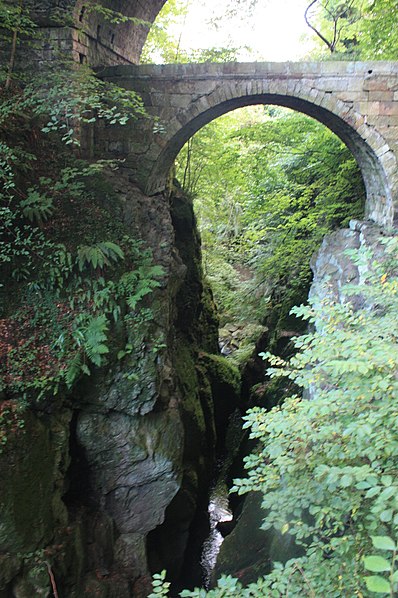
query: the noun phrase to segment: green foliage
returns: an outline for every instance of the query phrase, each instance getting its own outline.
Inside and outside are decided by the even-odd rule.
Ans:
[[[362,273],[361,283],[343,288],[346,299],[341,305],[330,300],[314,300],[310,306],[296,308],[294,312],[316,326],[317,330],[296,339],[297,353],[287,362],[268,354],[264,356],[273,365],[267,372],[274,377],[287,376],[310,395],[310,400],[293,396],[270,412],[257,408],[251,409],[245,418],[245,427],[250,428],[250,437],[257,441],[257,448],[246,460],[247,478],[236,480],[232,490],[241,494],[254,490],[263,493],[264,528],[276,528],[282,534],[290,533],[303,551],[303,556],[282,563],[275,563],[271,573],[244,588],[237,580],[227,576],[219,580],[217,587],[207,592],[202,589],[181,592],[181,596],[198,598],[292,596],[327,597],[385,595],[394,596],[398,588],[397,557],[398,517],[398,440],[397,431],[398,353],[397,349],[398,307],[398,236],[386,239],[383,263],[377,262],[372,253],[365,249],[350,254]],[[355,310],[350,298],[357,302]]]
[[[380,0],[367,3],[367,8],[363,15],[361,25],[358,32],[357,37],[359,44],[361,59],[397,60],[398,56],[398,34],[396,26],[398,15],[398,4],[397,0]]]
[[[167,596],[170,585],[170,583],[165,581],[166,571],[163,570],[159,573],[153,575],[152,586],[152,592],[148,596],[148,598],[158,598],[162,596]]]
[[[101,269],[106,265],[107,266],[111,265],[111,261],[118,261],[124,259],[124,254],[121,248],[115,243],[108,241],[104,241],[91,246],[80,246],[77,250],[77,262],[80,273],[87,265],[91,266],[94,270],[98,268]]]
[[[229,62],[237,60],[237,54],[242,48],[236,47],[232,40],[223,47],[188,48],[185,43],[184,34],[187,18],[193,4],[192,0],[188,2],[180,0],[168,0],[159,14],[151,28],[141,56],[141,63],[176,63]],[[217,29],[221,18],[228,19],[235,15],[238,7],[242,11],[248,7],[248,2],[242,3],[237,0],[232,0],[221,5],[221,15],[212,15],[215,8],[213,4],[208,6],[209,20],[209,26]],[[253,7],[257,0],[253,0],[249,4]]]
[[[53,209],[53,204],[51,198],[41,194],[37,189],[29,188],[27,191],[26,199],[22,200],[20,204],[23,216],[30,220],[32,222],[36,221],[37,223],[41,224],[51,216]]]
[[[394,572],[395,552],[392,559],[370,554],[372,539],[374,547],[388,551],[396,548],[393,539],[398,536],[397,470],[396,399],[398,388],[396,376],[398,365],[397,336],[398,280],[396,271],[398,244],[396,237],[385,245],[391,260],[382,265],[375,263],[367,251],[362,251],[355,259],[363,273],[363,283],[345,289],[347,296],[362,295],[367,302],[356,311],[350,302],[336,304],[330,301],[314,301],[311,306],[296,308],[294,312],[317,326],[317,331],[298,338],[295,342],[298,353],[287,362],[270,355],[264,355],[274,367],[269,369],[270,376],[287,376],[312,395],[311,401],[293,397],[267,414],[259,408],[251,410],[246,417],[245,426],[251,428],[251,437],[260,441],[259,449],[245,460],[250,477],[236,481],[234,490],[243,493],[253,489],[262,490],[265,513],[264,528],[274,527],[283,533],[290,532],[305,551],[305,556],[298,560],[315,595],[365,595],[364,581],[371,592],[390,591],[390,584],[395,584]],[[305,591],[304,577],[298,577],[290,583],[294,591]],[[363,567],[373,572],[389,572],[390,576],[371,576],[364,580]]]
[[[19,431],[22,410],[38,399],[51,397],[71,387],[81,375],[90,375],[91,368],[103,366],[115,345],[115,322],[126,343],[131,342],[136,325],[152,318],[150,310],[142,305],[145,296],[158,287],[164,270],[153,265],[151,254],[127,231],[115,198],[110,197],[100,173],[115,164],[105,161],[89,164],[77,159],[70,150],[79,144],[82,127],[98,120],[121,125],[143,114],[142,102],[136,94],[102,82],[89,69],[70,62],[54,61],[28,73],[14,68],[14,62],[10,55],[10,64],[0,75],[0,290],[2,294],[0,305],[0,395],[0,443],[6,442],[8,434]],[[28,11],[23,1],[16,7],[0,1],[0,17],[3,35],[13,54],[21,36],[35,38]],[[102,17],[124,22],[129,20],[100,9]],[[98,9],[91,3],[90,10]]]
[[[271,297],[273,304],[291,299],[290,306],[305,291],[311,278],[309,259],[327,232],[348,223],[349,219],[361,217],[364,203],[364,189],[359,170],[351,154],[341,141],[324,126],[305,116],[282,108],[257,106],[232,112],[206,126],[195,135],[180,153],[177,163],[177,175],[185,190],[193,196],[202,238],[205,271],[212,285],[223,323],[249,311],[254,318],[264,317]]]
[[[21,266],[11,272],[23,278],[22,297],[14,314],[3,320],[8,342],[0,348],[0,370],[2,374],[1,389],[9,394],[32,392],[39,398],[49,393],[57,393],[61,383],[70,387],[81,374],[90,374],[89,363],[99,367],[104,364],[104,358],[109,352],[109,331],[111,323],[123,318],[127,327],[133,313],[140,315],[137,311],[139,302],[160,284],[158,280],[163,274],[163,269],[152,264],[150,253],[142,250],[140,243],[124,236],[122,240],[123,250],[118,244],[108,241],[99,243],[93,247],[77,247],[75,257],[61,244],[54,245],[39,234],[36,241],[40,254],[40,261],[30,254],[31,247],[28,242],[21,253],[30,267]],[[110,260],[123,261],[127,271],[105,273],[104,267],[111,264]],[[125,304],[129,309],[124,317]],[[10,257],[9,267],[14,263]]]
[[[321,58],[325,50],[337,59],[343,58],[364,60],[371,59],[397,60],[398,55],[398,35],[396,26],[398,11],[398,0],[346,0],[342,1],[332,0],[316,0],[308,3],[306,14],[307,23],[316,34],[320,43]]]
[[[397,551],[397,544],[388,536],[372,536],[372,543],[374,548],[383,552],[384,556],[376,555],[365,556],[363,560],[365,569],[370,572],[379,573],[384,573],[384,575],[371,575],[365,577],[366,586],[369,592],[383,594],[394,595],[398,588]]]
[[[353,29],[361,18],[362,1],[360,4],[357,0],[344,0],[343,2],[334,0],[312,0],[307,7],[305,13],[305,19],[307,24],[315,33],[332,54],[342,47],[346,50],[352,51],[358,43],[353,33]]]
[[[29,111],[33,117],[46,119],[46,123],[42,127],[42,131],[46,133],[61,133],[62,141],[67,144],[79,145],[80,125],[89,124],[97,120],[102,120],[110,124],[124,125],[130,120],[145,114],[141,99],[135,92],[121,89],[117,85],[99,80],[88,66],[81,65],[78,69],[73,62],[57,62],[56,66],[49,65],[47,69],[30,77],[28,82],[24,85],[22,93],[12,94],[10,98],[6,96],[2,100],[0,108],[0,129],[10,129],[10,120]]]

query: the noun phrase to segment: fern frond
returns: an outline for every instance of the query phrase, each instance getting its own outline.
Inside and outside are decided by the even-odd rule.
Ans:
[[[26,199],[22,200],[20,204],[24,217],[28,218],[32,222],[37,221],[35,222],[41,223],[46,220],[53,213],[53,204],[51,198],[41,194],[36,190],[30,188],[28,191],[28,195]]]
[[[100,268],[102,269],[105,265],[110,265],[111,260],[115,262],[124,258],[123,250],[116,244],[107,240],[106,242],[102,242],[89,246],[79,246],[77,250],[77,255],[76,262],[80,272],[87,266],[91,266],[95,269]]]
[[[82,369],[82,355],[79,350],[74,356],[68,363],[67,369],[65,375],[65,382],[68,388],[71,388],[73,384],[76,380],[80,374]]]
[[[84,350],[90,360],[93,364],[98,366],[102,365],[102,356],[110,351],[107,345],[106,346],[108,325],[106,315],[102,314],[102,315],[91,318],[88,322],[84,332]]]

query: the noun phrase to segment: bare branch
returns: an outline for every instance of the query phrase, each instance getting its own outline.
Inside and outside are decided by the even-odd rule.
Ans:
[[[329,42],[317,28],[313,25],[312,24],[309,19],[309,12],[312,7],[319,1],[317,0],[312,0],[312,1],[307,7],[304,14],[304,18],[309,28],[313,30],[318,37],[326,44],[332,54],[334,51],[335,47],[333,44],[333,42]],[[336,21],[335,24],[336,26]]]

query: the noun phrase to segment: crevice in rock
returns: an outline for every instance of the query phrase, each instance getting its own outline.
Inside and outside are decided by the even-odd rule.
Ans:
[[[79,442],[77,436],[77,424],[80,411],[74,411],[70,423],[69,446],[70,464],[67,472],[66,481],[66,485],[67,489],[63,497],[63,501],[68,509],[72,513],[82,507],[88,507],[92,506],[92,490],[90,486],[90,467],[84,449]]]

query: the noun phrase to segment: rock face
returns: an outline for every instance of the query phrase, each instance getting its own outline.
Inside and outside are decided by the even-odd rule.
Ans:
[[[382,240],[385,235],[382,228],[369,221],[364,222],[352,220],[349,229],[343,229],[326,236],[319,251],[312,257],[311,266],[314,273],[314,279],[310,291],[310,297],[322,299],[326,296],[338,300],[344,299],[341,287],[348,283],[355,284],[360,281],[361,271],[352,262],[346,252],[353,249],[366,248],[371,250],[378,256],[383,257],[383,247]]]
[[[152,318],[137,318],[128,333],[129,351],[121,360],[111,359],[108,365],[76,385],[71,396],[44,403],[28,415],[24,429],[0,456],[0,474],[5,482],[0,485],[0,597],[48,596],[51,591],[50,571],[61,595],[70,598],[89,596],[124,598],[147,595],[150,570],[158,570],[168,564],[173,578],[178,579],[189,547],[197,551],[206,532],[207,491],[213,469],[217,435],[222,429],[222,416],[214,417],[214,401],[224,401],[226,392],[238,395],[236,373],[210,355],[217,351],[217,322],[210,292],[203,284],[200,257],[200,246],[191,204],[180,192],[148,198],[121,175],[110,172],[108,178],[126,224],[152,249],[155,262],[163,267],[165,274],[162,285],[148,300],[146,307],[151,308]],[[215,370],[219,379],[218,386],[213,383]]]

